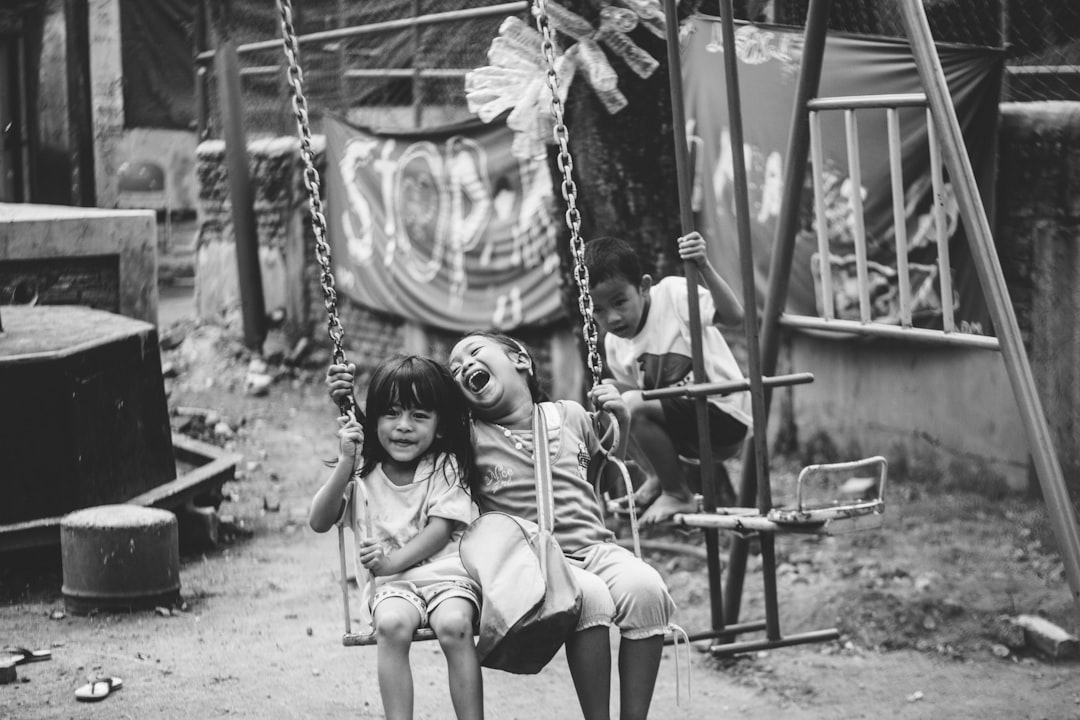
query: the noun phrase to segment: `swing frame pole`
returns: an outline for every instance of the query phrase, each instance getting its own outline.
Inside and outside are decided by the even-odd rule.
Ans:
[[[690,164],[682,83],[678,20],[675,0],[664,0],[665,26],[669,82],[671,99],[675,157],[681,228],[683,235],[688,234],[695,229],[691,196]],[[701,440],[699,454],[704,512],[714,512],[716,508],[716,493],[712,477],[713,465],[712,449],[709,441],[708,400],[707,396],[694,397],[698,435]],[[723,606],[718,529],[705,529],[706,559],[710,596],[711,623],[714,630],[722,630],[725,624]],[[692,365],[695,378],[705,379],[699,303],[696,301],[699,278],[696,263],[686,260],[684,267],[688,296]]]
[[[803,52],[798,74],[784,169],[781,209],[771,250],[767,293],[761,319],[760,351],[761,373],[768,376],[775,373],[779,351],[780,318],[786,302],[799,220],[799,208],[808,159],[810,136],[807,104],[817,94],[822,70],[831,0],[810,0],[804,33]],[[749,548],[749,539],[737,535],[729,554],[729,567],[725,594],[725,613],[733,621],[738,621]],[[744,504],[757,494],[758,481],[755,463],[750,462],[753,447],[749,440],[744,444],[739,492],[739,504]],[[760,430],[766,429],[771,399],[771,390],[764,387],[763,398],[765,418]]]
[[[258,250],[258,241],[242,108],[239,66],[235,41],[233,37],[231,0],[208,0],[211,30],[215,46],[214,57],[222,115],[234,234],[235,250],[242,315],[244,342],[249,349],[261,351],[267,332],[266,312]]]
[[[745,318],[744,323],[752,415],[754,430],[744,442],[745,454],[753,453],[755,473],[757,478],[756,499],[759,512],[765,516],[772,508],[767,445],[767,413],[758,332],[758,309],[744,148],[744,138],[734,25],[734,12],[732,0],[719,0],[727,99],[729,132],[732,156],[738,243]],[[774,533],[758,533],[763,568],[764,606],[766,618],[766,634],[769,641],[778,641],[780,637],[776,576],[775,537]],[[748,494],[744,500],[747,505],[753,496]]]

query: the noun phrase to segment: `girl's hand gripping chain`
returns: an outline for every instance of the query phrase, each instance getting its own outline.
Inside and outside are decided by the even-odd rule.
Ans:
[[[328,368],[326,381],[330,396],[343,414],[351,415],[362,422],[365,414],[359,409],[354,392],[354,384],[356,367],[354,363],[334,363]]]
[[[606,379],[589,390],[590,399],[597,410],[609,414],[614,423],[614,441],[609,450],[614,456],[620,458],[624,458],[629,443],[630,411],[619,390],[612,380]]]
[[[354,473],[357,466],[357,462],[364,439],[364,432],[362,426],[353,415],[349,414],[338,417],[338,422],[341,427],[338,433],[340,440],[339,454],[342,461],[350,462]]]

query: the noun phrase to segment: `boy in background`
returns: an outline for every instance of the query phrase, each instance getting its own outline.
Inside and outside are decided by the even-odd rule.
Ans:
[[[687,284],[684,277],[669,276],[654,283],[651,275],[643,274],[635,249],[623,240],[599,237],[585,244],[584,253],[596,323],[604,334],[606,367],[622,391],[623,398],[631,412],[631,441],[653,470],[635,493],[635,505],[647,508],[639,519],[642,526],[662,522],[677,514],[698,511],[692,493],[683,476],[679,456],[698,458],[699,441],[694,399],[683,397],[644,400],[641,391],[694,383],[721,382],[744,378],[719,328],[744,322],[743,308],[732,288],[720,277],[707,258],[705,240],[694,231],[678,240],[680,259],[696,262],[704,288],[698,288],[705,376],[697,381],[693,376]],[[746,436],[752,426],[748,391],[708,397],[710,440],[713,448],[735,448]]]

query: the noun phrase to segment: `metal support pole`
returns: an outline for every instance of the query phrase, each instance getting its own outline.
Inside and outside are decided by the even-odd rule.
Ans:
[[[798,225],[801,194],[806,170],[809,145],[809,120],[807,104],[817,94],[824,55],[830,0],[810,0],[804,34],[803,56],[797,81],[790,133],[786,150],[782,202],[771,255],[767,295],[761,321],[760,358],[762,376],[775,374],[779,348],[780,318],[786,301]],[[748,551],[748,539],[737,535],[729,555],[728,577],[725,592],[725,615],[732,623],[738,619]],[[757,479],[753,445],[749,440],[744,444],[739,495],[740,504],[746,504],[757,495]],[[764,394],[765,421],[758,427],[758,432],[765,432],[772,391],[766,388]]]
[[[734,13],[731,0],[719,0],[723,43],[729,130],[733,166],[734,194],[741,277],[745,312],[744,329],[747,347],[752,417],[755,428],[745,443],[753,452],[755,471],[758,479],[757,498],[758,509],[764,516],[772,507],[766,434],[767,420],[758,335],[757,295],[751,233],[739,80],[734,27]],[[767,635],[771,640],[779,639],[779,621],[777,597],[774,534],[765,533],[760,536]]]
[[[239,67],[235,44],[232,38],[229,7],[230,0],[210,0],[215,50],[214,58],[226,147],[226,155],[232,213],[245,345],[254,350],[261,350],[266,334],[266,316],[258,251],[258,242],[244,128]]]
[[[687,234],[695,230],[691,196],[692,189],[682,85],[678,19],[675,0],[664,0],[668,69],[671,100],[677,179],[682,233]],[[708,397],[695,397],[697,429],[700,440],[699,458],[702,475],[702,490],[704,510],[710,512],[716,510],[716,492],[712,476],[713,470],[712,448],[709,442]],[[697,301],[698,275],[696,264],[688,260],[684,265],[688,296],[693,374],[697,383],[705,380],[701,327],[700,308]],[[719,539],[717,530],[705,530],[708,579],[709,580],[712,624],[714,628],[722,628],[724,624],[719,552]]]
[[[200,54],[206,50],[207,42],[207,13],[204,1],[200,1],[195,7],[193,32],[195,45],[195,51],[193,59],[194,77],[194,94],[196,129],[196,138],[200,142],[209,137],[208,119],[209,115],[209,104],[207,96],[207,70],[204,63],[198,59]]]
[[[1054,531],[1057,539],[1074,601],[1080,610],[1080,529],[1041,403],[993,242],[992,232],[975,183],[973,172],[925,12],[919,0],[901,0],[900,5],[906,30],[942,145],[942,155],[955,191],[978,276],[996,331]]]
[[[422,79],[419,66],[422,48],[422,26],[418,22],[413,25],[412,32],[412,42],[413,48],[411,94],[412,92],[413,128],[418,129],[422,127],[423,96]],[[412,0],[411,13],[414,19],[420,17],[420,0]]]

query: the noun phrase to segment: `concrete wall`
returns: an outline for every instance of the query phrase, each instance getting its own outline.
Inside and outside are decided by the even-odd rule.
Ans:
[[[198,141],[194,131],[147,128],[133,128],[124,131],[113,146],[112,164],[119,169],[127,162],[151,161],[161,166],[165,174],[164,200],[155,204],[155,209],[166,210],[175,214],[195,214],[198,206],[198,185],[195,170]],[[112,204],[98,203],[106,207],[127,207],[123,193],[114,196]]]
[[[194,211],[197,206],[197,186],[194,167],[197,142],[194,131],[147,128],[125,128],[119,0],[88,0],[89,53],[93,69],[90,86],[93,130],[96,203],[98,207],[148,207],[148,205],[127,203],[118,189],[118,180],[124,163],[131,161],[150,161],[160,165],[165,172],[164,199],[151,205],[156,209],[173,212]]]
[[[158,296],[157,284],[156,224],[153,212],[138,210],[108,210],[62,206],[19,204],[0,204],[0,262],[56,258],[75,261],[80,257],[94,258],[103,256],[115,259],[118,278],[118,295],[116,308],[103,308],[156,325]]]
[[[1007,104],[1002,107],[998,231],[1003,263],[1011,274],[1010,287],[1027,306],[1021,325],[1041,400],[1054,436],[1054,441],[1074,502],[1080,501],[1080,102],[1044,102],[1023,104]]]
[[[815,382],[778,393],[774,402],[773,443],[797,447],[805,462],[845,460],[880,454],[905,474],[936,482],[951,482],[995,493],[1024,490],[1028,484],[1027,447],[1002,357],[997,351],[936,347],[889,340],[864,341],[827,339],[803,334],[790,334],[785,345],[786,372],[814,372]]]
[[[302,222],[302,208],[306,208],[306,195],[298,168],[298,141],[288,138],[251,141],[248,146],[250,179],[253,191],[265,307],[268,313],[284,313],[287,334],[295,338],[311,334],[312,281],[317,288],[318,273],[314,266],[313,241],[308,242],[307,229]],[[196,310],[200,319],[213,322],[232,322],[239,318],[241,309],[230,194],[229,190],[224,141],[208,141],[197,145],[196,166],[200,228],[195,250],[195,292]]]

